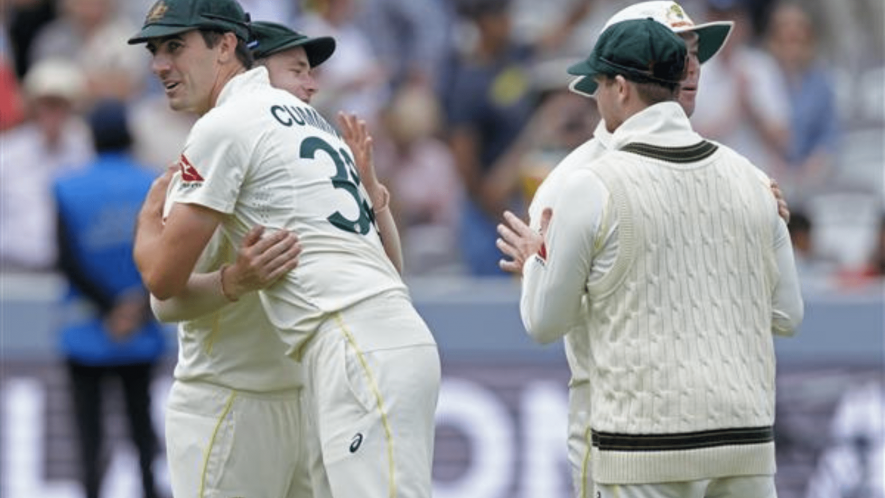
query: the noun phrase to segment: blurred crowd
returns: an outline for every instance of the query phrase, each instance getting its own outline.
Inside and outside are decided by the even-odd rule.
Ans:
[[[332,35],[339,42],[335,55],[316,72],[320,90],[312,103],[327,117],[340,110],[355,111],[367,121],[375,138],[377,173],[391,191],[391,205],[402,234],[407,275],[505,276],[498,268],[495,225],[505,208],[524,213],[536,186],[566,153],[589,138],[599,119],[594,101],[569,92],[566,66],[586,56],[606,18],[633,0],[240,0],[253,19],[281,21],[311,36]],[[885,154],[882,146],[885,133],[885,0],[827,1],[687,0],[681,4],[696,23],[727,19],[737,23],[726,49],[703,66],[694,122],[697,131],[746,155],[781,184],[793,213],[790,225],[802,275],[813,286],[860,287],[885,273]],[[161,88],[150,75],[147,51],[125,43],[137,30],[154,0],[0,0],[0,262],[3,271],[52,271],[58,268],[57,216],[52,193],[54,183],[91,163],[97,153],[85,118],[97,102],[123,101],[132,137],[131,155],[145,168],[158,173],[177,158],[195,117],[169,111]]]

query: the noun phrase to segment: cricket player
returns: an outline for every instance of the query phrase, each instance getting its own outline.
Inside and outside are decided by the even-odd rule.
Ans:
[[[377,215],[385,209],[386,198],[373,199],[360,180],[353,153],[336,130],[309,105],[292,94],[271,87],[266,67],[250,68],[248,17],[234,0],[160,0],[148,16],[142,30],[129,43],[146,43],[152,55],[152,71],[162,80],[171,108],[200,114],[181,155],[181,183],[170,190],[170,206],[164,219],[145,209],[140,217],[134,254],[150,291],[162,301],[185,292],[196,262],[217,229],[237,247],[255,226],[266,226],[269,233],[285,230],[297,233],[301,250],[296,268],[259,293],[262,306],[285,344],[287,355],[303,362],[305,379],[304,402],[308,424],[320,443],[311,477],[315,497],[383,496],[422,497],[430,495],[433,425],[439,382],[439,358],[433,337],[413,306],[396,268],[386,254],[377,229]]]
[[[587,334],[583,359],[589,375],[590,399],[575,408],[587,411],[594,497],[774,497],[774,357],[772,334],[792,335],[803,318],[802,302],[789,238],[767,181],[760,181],[758,169],[733,151],[694,134],[677,96],[687,66],[685,41],[651,18],[616,22],[604,30],[588,59],[571,67],[569,73],[583,77],[574,88],[595,97],[610,136],[609,151],[565,174],[558,199],[540,213],[540,234],[509,214],[510,227],[502,231],[503,242],[517,260],[525,261],[521,313],[528,333],[539,342],[550,342],[566,332]]]
[[[688,67],[685,79],[681,82],[678,101],[689,117],[693,114],[702,64],[712,58],[728,40],[733,24],[730,20],[696,25],[678,3],[664,0],[637,3],[627,7],[616,13],[606,22],[603,31],[615,23],[627,20],[650,18],[668,27],[686,42],[688,53]],[[588,337],[581,326],[565,335],[565,349],[572,376],[569,386],[569,415],[568,453],[572,474],[575,497],[586,498],[591,489],[589,428],[587,407],[590,399],[588,370],[586,349]],[[563,187],[562,179],[575,169],[599,157],[609,149],[611,136],[603,119],[597,126],[593,138],[576,149],[554,168],[538,189],[529,208],[530,225],[537,231],[540,227],[543,209],[552,206]],[[772,190],[778,202],[779,213],[785,220],[789,220],[789,211],[780,189],[776,183],[772,181]],[[522,274],[524,260],[501,260],[502,270]],[[578,86],[586,77],[582,76],[575,79],[570,88],[578,94],[586,95]],[[515,257],[502,238],[498,242],[498,247],[508,256]],[[503,224],[498,230],[508,230]]]

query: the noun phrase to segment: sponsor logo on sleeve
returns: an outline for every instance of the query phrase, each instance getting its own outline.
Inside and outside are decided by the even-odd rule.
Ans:
[[[179,164],[181,175],[182,187],[187,188],[200,185],[204,182],[204,179],[186,157],[183,153],[179,159]]]

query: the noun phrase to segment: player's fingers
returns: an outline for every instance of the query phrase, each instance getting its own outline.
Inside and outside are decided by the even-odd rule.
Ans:
[[[498,240],[506,241],[508,244],[515,245],[519,238],[517,234],[506,225],[502,223],[497,225],[497,231],[501,238]]]
[[[357,124],[358,122],[358,129],[360,137],[365,141],[371,138],[371,136],[368,130],[368,125],[364,119],[358,119]]]
[[[345,130],[351,127],[348,119],[348,115],[343,111],[339,111],[337,115],[337,118],[339,123],[342,127]]]
[[[781,200],[778,203],[778,212],[782,219],[783,218],[785,222],[789,224],[791,214],[786,202],[787,201]]]
[[[522,255],[515,245],[511,244],[504,240],[499,237],[496,241],[496,247],[505,255],[515,260],[519,260],[523,259]]]
[[[512,231],[518,234],[523,235],[527,235],[531,233],[530,227],[518,217],[510,211],[505,211],[504,214],[505,221],[509,224]]]
[[[356,134],[355,133],[352,116],[342,111],[340,111],[338,115],[339,122],[341,126],[344,138],[347,142],[354,140]]]
[[[269,250],[288,237],[289,232],[285,230],[278,230],[266,235],[262,234],[251,246],[244,246],[244,249],[248,249],[257,259],[261,259],[261,256],[267,254]]]
[[[300,244],[296,244],[283,253],[277,259],[278,263],[275,268],[276,278],[296,268],[300,262],[300,256],[302,252],[302,248]]]
[[[269,284],[275,281],[290,271],[296,268],[300,261],[299,257],[302,250],[300,244],[296,244],[283,253],[277,256],[270,267],[267,278]]]
[[[499,266],[503,271],[514,274],[522,274],[522,265],[515,261],[510,261],[502,259],[499,262]]]
[[[247,255],[249,263],[254,269],[258,273],[269,271],[272,267],[273,262],[275,258],[289,250],[294,245],[298,243],[297,237],[294,233],[284,230],[280,230],[262,238],[260,241],[250,248]]]
[[[244,237],[241,243],[241,247],[245,248],[253,246],[261,240],[261,237],[264,231],[264,227],[259,225],[254,227],[250,229]]]
[[[299,240],[296,234],[287,230],[279,230],[270,236],[264,238],[261,242],[262,244],[261,251],[268,261],[287,251],[299,242]]]
[[[364,151],[365,157],[370,166],[372,164],[373,156],[373,140],[371,136],[367,136],[364,142]]]

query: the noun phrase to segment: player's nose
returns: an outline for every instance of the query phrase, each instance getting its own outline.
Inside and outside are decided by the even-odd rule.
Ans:
[[[154,54],[152,57],[150,67],[152,73],[160,77],[164,74],[168,72],[171,67],[171,63],[168,57],[167,57],[162,54]]]
[[[314,76],[310,75],[307,79],[306,90],[312,95],[317,93],[319,89],[316,80]]]

